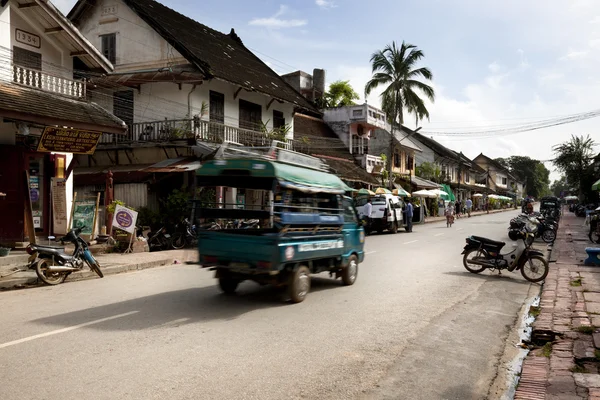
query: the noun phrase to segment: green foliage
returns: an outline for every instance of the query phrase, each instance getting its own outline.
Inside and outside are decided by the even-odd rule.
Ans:
[[[117,205],[124,206],[125,206],[125,203],[122,201],[118,200],[114,200],[113,202],[106,207],[106,211],[110,214],[114,214],[115,210]]]
[[[415,174],[419,177],[438,183],[442,182],[442,173],[440,168],[436,165],[429,162],[425,162],[420,165],[416,167]]]
[[[399,49],[394,41],[382,50],[377,51],[371,55],[372,77],[365,87],[365,95],[368,95],[379,86],[386,86],[381,96],[383,110],[386,114],[389,121],[404,124],[404,110],[415,116],[416,123],[425,118],[429,119],[429,113],[421,96],[422,94],[432,103],[435,99],[434,88],[416,79],[422,78],[428,81],[432,81],[433,73],[426,67],[416,68],[416,64],[424,57],[424,53],[415,46],[403,41]]]
[[[513,156],[508,158],[498,158],[494,160],[507,168],[513,176],[526,185],[526,193],[536,198],[538,198],[543,196],[549,193],[549,171],[541,161],[525,156]]]
[[[288,134],[291,130],[291,125],[287,124],[281,127],[277,128],[269,129],[267,125],[271,121],[269,120],[265,123],[261,121],[260,131],[266,134],[270,140],[275,140],[285,142]]]
[[[595,172],[592,167],[593,165],[593,151],[596,144],[589,136],[578,136],[572,135],[571,139],[568,141],[553,147],[555,157],[553,163],[559,170],[565,174],[567,182],[578,189],[580,200],[584,195],[587,197],[592,197],[590,181],[593,183],[593,176]]]
[[[359,100],[360,97],[350,84],[348,80],[346,81],[339,80],[330,84],[328,90],[319,101],[318,105],[324,108],[333,107],[339,107],[353,105],[355,104],[354,100]]]
[[[138,213],[138,217],[137,224],[141,226],[148,226],[153,227],[161,222],[161,217],[160,213],[153,211],[147,207],[141,207]]]
[[[552,342],[547,342],[542,348],[542,355],[545,357],[550,358],[553,348]]]
[[[563,192],[569,192],[571,189],[570,185],[566,182],[566,178],[563,174],[559,179],[555,181],[551,184],[550,189],[553,195],[558,196]]]
[[[191,200],[190,195],[187,191],[183,190],[179,190],[175,189],[172,193],[167,196],[166,200],[160,201],[162,202],[163,210],[162,215],[168,220],[173,220],[173,221],[181,219],[181,218],[189,215],[190,207],[189,201]]]

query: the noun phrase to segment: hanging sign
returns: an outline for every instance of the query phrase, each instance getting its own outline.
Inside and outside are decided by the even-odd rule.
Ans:
[[[39,152],[57,152],[79,154],[92,155],[95,151],[97,145],[102,134],[102,132],[52,127],[46,127],[40,139],[37,150]]]
[[[117,228],[130,233],[134,233],[135,231],[138,213],[135,211],[126,207],[120,205],[116,205],[113,218],[113,228]]]

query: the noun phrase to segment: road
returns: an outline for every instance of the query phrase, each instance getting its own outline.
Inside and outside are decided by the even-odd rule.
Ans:
[[[0,398],[5,399],[343,399],[479,399],[486,398],[510,330],[514,325],[525,300],[539,293],[539,285],[530,285],[517,273],[471,275],[463,268],[460,253],[468,233],[505,239],[508,220],[516,211],[458,220],[451,229],[440,223],[414,227],[414,232],[367,236],[366,257],[355,285],[348,288],[322,274],[313,279],[313,287],[305,302],[294,305],[282,303],[276,290],[249,282],[242,284],[236,297],[220,295],[210,272],[186,264],[28,290],[0,293]]]

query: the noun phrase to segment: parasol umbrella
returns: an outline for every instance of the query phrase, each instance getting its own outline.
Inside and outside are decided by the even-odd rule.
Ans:
[[[392,194],[392,192],[388,189],[380,187],[376,189],[375,194]]]
[[[410,193],[405,190],[401,187],[398,188],[393,190],[392,193],[393,195],[403,197],[410,197]]]
[[[371,196],[375,195],[375,193],[369,189],[363,188],[364,189],[360,189],[357,193],[359,195],[366,195]]]
[[[433,190],[429,190],[429,192],[433,193],[445,200],[450,200],[450,197],[448,193],[440,189],[431,189]]]
[[[426,190],[422,190],[414,192],[412,194],[413,197],[423,197],[434,198],[438,197],[438,195],[430,191]]]
[[[483,194],[479,193],[475,194],[471,197],[483,197]]]

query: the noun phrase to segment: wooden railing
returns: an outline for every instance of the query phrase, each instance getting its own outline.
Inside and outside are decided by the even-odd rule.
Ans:
[[[86,98],[86,85],[85,81],[78,81],[61,77],[50,75],[40,71],[30,69],[17,65],[13,65],[13,82],[27,86],[41,89],[49,92],[77,98]]]
[[[128,125],[128,132],[124,135],[103,135],[99,144],[108,145],[143,143],[165,143],[182,140],[193,142],[197,141],[218,144],[226,142],[252,147],[269,147],[273,140],[279,140],[283,142],[287,149],[307,153],[309,148],[306,144],[287,139],[275,137],[264,132],[245,129],[230,126],[215,122],[204,121],[197,119],[179,119],[136,123]]]

